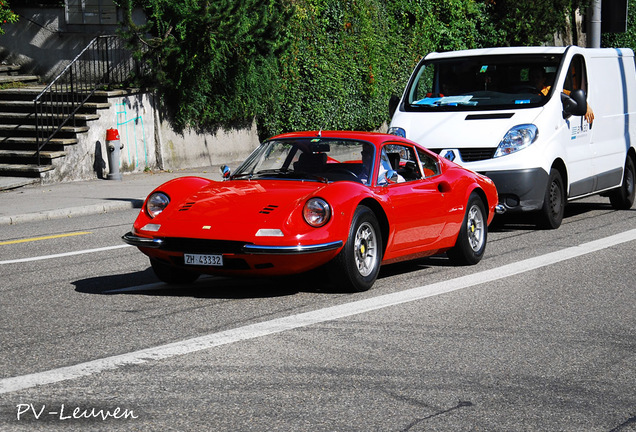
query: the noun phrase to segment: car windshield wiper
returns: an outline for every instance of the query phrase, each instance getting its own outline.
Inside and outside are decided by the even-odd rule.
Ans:
[[[231,175],[230,179],[235,179],[247,177],[251,178],[253,175],[253,173],[252,172],[249,172],[245,173],[239,173]]]
[[[291,170],[285,169],[268,169],[266,170],[261,170],[254,174],[257,176],[265,176],[273,174],[279,176],[302,178],[308,178],[316,180],[324,183],[328,183],[328,179],[324,177],[304,171]]]
[[[313,179],[323,183],[328,183],[329,181],[327,178],[313,174],[301,171],[302,172],[297,172],[295,173],[300,174],[307,178]]]
[[[296,171],[285,169],[269,169],[265,170],[261,170],[255,173],[253,172],[239,173],[231,176],[232,179],[238,179],[247,177],[247,178],[251,179],[255,177],[265,177],[269,176],[286,177],[294,177],[302,179],[307,179],[307,178],[319,181],[324,183],[328,183],[329,181],[327,178],[314,174],[303,171]]]

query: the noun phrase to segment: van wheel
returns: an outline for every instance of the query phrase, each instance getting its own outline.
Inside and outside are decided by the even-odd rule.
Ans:
[[[558,229],[562,222],[566,201],[565,194],[565,190],[561,174],[558,170],[551,168],[544,199],[543,206],[539,213],[538,227],[545,229]]]
[[[625,163],[623,181],[620,187],[613,191],[609,196],[612,207],[618,210],[627,210],[631,208],[634,203],[636,193],[635,184],[636,172],[633,160],[628,156]]]

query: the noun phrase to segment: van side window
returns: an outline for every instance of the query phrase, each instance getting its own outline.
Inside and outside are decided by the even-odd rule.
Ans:
[[[440,170],[439,165],[437,161],[434,157],[419,149],[417,151],[419,159],[420,160],[424,178],[432,177],[440,174]]]
[[[564,84],[563,93],[569,96],[573,90],[583,90],[587,96],[589,94],[588,87],[587,74],[584,57],[581,55],[575,55],[572,60],[569,66]],[[587,103],[586,111],[584,118],[590,125],[594,120],[594,112],[589,103]]]
[[[568,94],[574,90],[581,89],[588,93],[588,88],[587,77],[584,58],[580,55],[575,55],[572,60],[569,67],[564,84],[564,93]]]

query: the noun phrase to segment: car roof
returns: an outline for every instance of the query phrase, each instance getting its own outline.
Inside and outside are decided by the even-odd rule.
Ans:
[[[300,131],[281,134],[271,138],[267,141],[278,139],[305,138],[314,138],[318,137],[327,138],[336,138],[356,140],[366,141],[376,145],[380,145],[388,141],[405,143],[420,148],[426,148],[412,141],[395,135],[377,132],[349,131]]]

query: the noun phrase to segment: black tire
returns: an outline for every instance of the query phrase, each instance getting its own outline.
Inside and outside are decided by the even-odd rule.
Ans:
[[[487,224],[487,218],[484,204],[480,197],[473,193],[469,198],[464,217],[455,246],[446,253],[453,263],[460,265],[473,265],[478,263],[482,258],[486,249],[488,227]]]
[[[154,259],[150,259],[152,268],[156,276],[163,282],[170,284],[187,284],[196,281],[201,274],[194,272],[175,267],[161,261]]]
[[[378,275],[383,255],[381,230],[375,214],[367,206],[359,206],[355,212],[351,224],[349,236],[342,250],[329,264],[328,269],[333,283],[338,287],[350,292],[361,292],[370,289]]]
[[[633,206],[636,193],[635,183],[636,173],[633,160],[628,156],[625,163],[623,181],[620,187],[610,193],[609,198],[610,198],[610,202],[613,208],[619,210],[628,210]]]
[[[539,217],[537,225],[541,228],[546,229],[555,229],[559,228],[562,222],[566,203],[565,189],[562,177],[559,171],[553,168],[550,172],[547,185],[542,208],[539,212]]]

